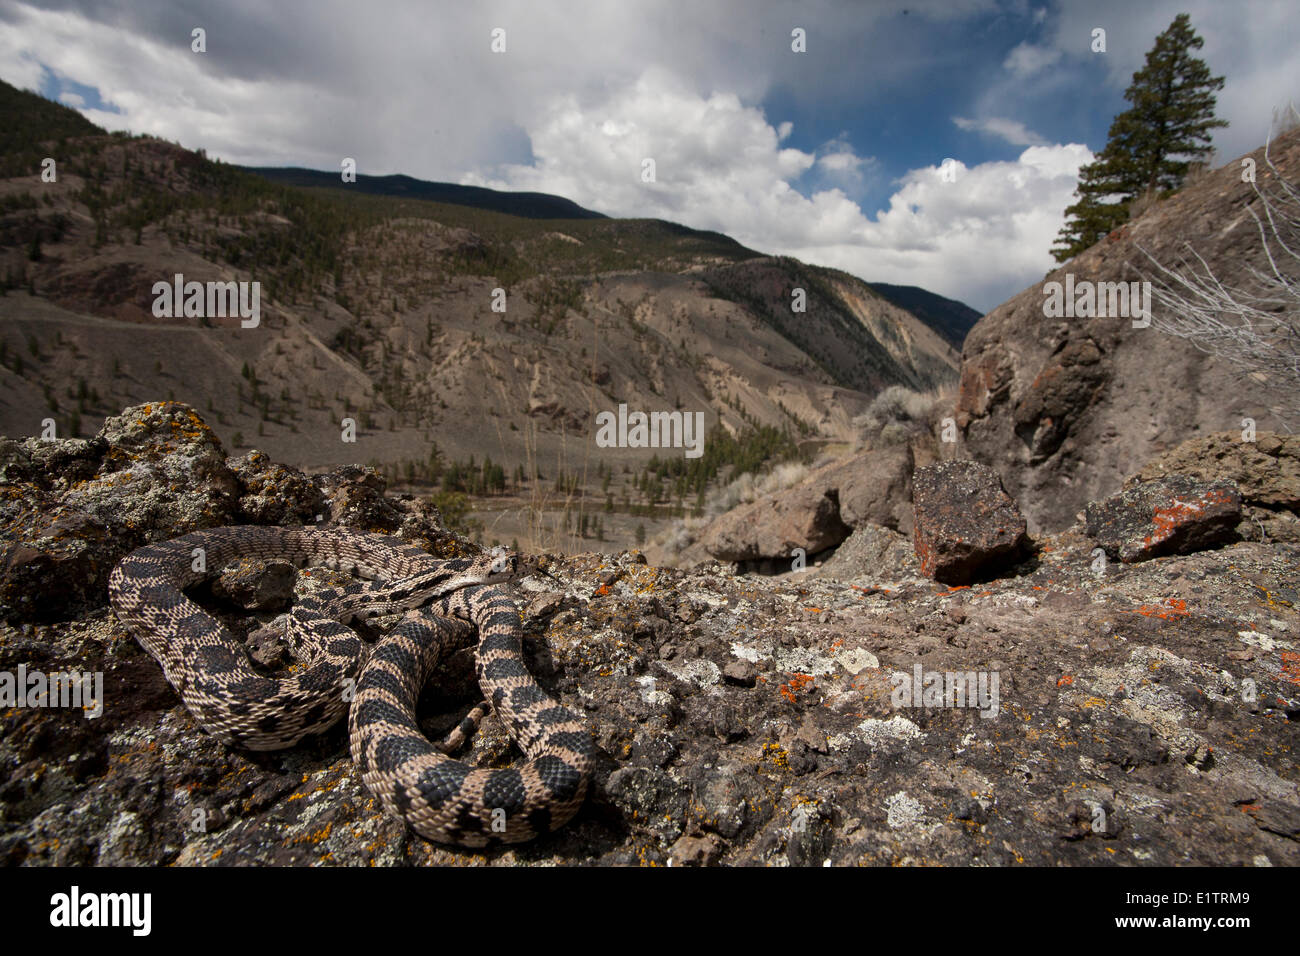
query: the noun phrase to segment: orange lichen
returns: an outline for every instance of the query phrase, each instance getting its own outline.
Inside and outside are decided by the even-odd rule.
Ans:
[[[1300,653],[1289,651],[1283,651],[1280,655],[1282,662],[1282,669],[1279,675],[1279,679],[1295,684],[1300,685]]]
[[[1204,515],[1212,506],[1220,504],[1232,504],[1233,494],[1225,489],[1211,489],[1194,502],[1185,502],[1177,499],[1168,507],[1155,509],[1152,518],[1153,532],[1143,538],[1143,544],[1148,547],[1167,540],[1186,522]]]
[[[796,694],[800,691],[814,683],[814,678],[810,675],[796,673],[792,675],[791,680],[779,686],[779,693],[793,704],[796,700]]]
[[[1190,616],[1184,600],[1171,598],[1166,600],[1165,605],[1143,605],[1131,612],[1150,617],[1155,617],[1165,620],[1170,620],[1177,617]]]

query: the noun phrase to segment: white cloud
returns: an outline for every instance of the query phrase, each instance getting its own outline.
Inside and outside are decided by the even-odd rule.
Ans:
[[[1005,118],[993,117],[977,120],[960,117],[953,117],[953,121],[960,129],[980,131],[998,137],[1015,146],[1042,145],[1048,143],[1045,138],[1027,128],[1023,123]]]
[[[69,90],[60,92],[59,101],[66,105],[76,109],[81,109],[85,107],[85,100],[81,95]]]
[[[1055,48],[1035,45],[1027,41],[1019,44],[1008,54],[1002,66],[1019,78],[1027,78],[1058,62],[1062,56],[1062,52]]]
[[[882,215],[872,219],[838,187],[819,189],[806,198],[790,184],[808,171],[858,174],[869,163],[837,138],[819,156],[780,147],[779,133],[760,111],[727,94],[699,95],[666,71],[651,70],[602,101],[579,106],[572,96],[561,97],[526,128],[537,162],[500,166],[489,173],[462,177],[467,184],[558,193],[591,208],[627,215],[673,219],[696,228],[724,231],[752,248],[840,268],[868,279],[917,285],[988,309],[1038,278],[1053,265],[1049,251],[1072,197],[1079,166],[1093,158],[1085,146],[1030,146],[1014,161],[957,167],[956,182],[943,183],[935,166],[908,172]],[[655,158],[657,182],[639,182],[642,158]]]
[[[1275,107],[1285,107],[1289,99],[1300,103],[1300,44],[1295,41],[1295,5],[1269,2],[1226,4],[1218,0],[1181,0],[1177,3],[1134,4],[1129,0],[1094,0],[1088,4],[1060,4],[1049,43],[1075,64],[1100,65],[1106,86],[1119,93],[1131,83],[1133,72],[1141,68],[1158,34],[1165,31],[1178,13],[1188,12],[1192,27],[1206,42],[1194,55],[1206,61],[1213,75],[1225,77],[1225,88],[1217,94],[1216,115],[1230,121],[1230,128],[1215,130],[1212,137],[1222,163],[1263,145]],[[1092,28],[1107,24],[1107,53],[1091,54],[1088,41]]]

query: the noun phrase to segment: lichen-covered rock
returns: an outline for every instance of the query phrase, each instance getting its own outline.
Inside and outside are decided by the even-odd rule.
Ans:
[[[311,524],[321,520],[326,509],[326,498],[319,480],[314,480],[298,471],[273,461],[256,449],[243,456],[229,461],[229,468],[240,484],[238,508],[242,519],[250,523],[263,524]]]
[[[1167,554],[1188,553],[1222,544],[1235,538],[1235,530],[1241,518],[1242,496],[1236,486],[1229,482],[1206,482],[1184,475],[1169,475],[1134,485],[1100,502],[1090,503],[1086,509],[1086,531],[1112,558],[1129,563]]]
[[[976,578],[993,574],[1022,557],[1027,549],[1026,522],[1016,504],[1005,491],[997,474],[985,465],[966,460],[954,460],[926,466],[917,470],[913,478],[915,516],[914,545],[922,574],[949,584],[965,584]]]
[[[274,610],[286,608],[293,597],[296,572],[293,565],[285,561],[262,561],[244,558],[230,568],[219,574],[212,584],[213,594],[246,610]]]
[[[975,587],[947,587],[902,573],[880,587],[806,574],[766,579],[717,562],[682,571],[648,566],[639,553],[535,556],[550,577],[528,576],[518,586],[526,664],[546,689],[582,717],[599,749],[589,796],[577,816],[557,833],[527,844],[470,853],[425,842],[387,815],[358,778],[343,724],[285,751],[252,754],[222,745],[197,727],[154,661],[103,606],[54,611],[44,620],[20,608],[0,629],[0,672],[89,670],[103,675],[104,712],[93,720],[72,709],[0,705],[0,865],[669,865],[1300,865],[1300,787],[1291,730],[1300,707],[1300,548],[1258,541],[1098,570],[1089,538],[1073,530],[1042,539],[1037,562]],[[473,546],[440,528],[435,511],[417,501],[386,496],[373,471],[349,468],[317,479],[250,457],[225,464],[238,483],[232,507],[291,523],[314,501],[323,523],[343,514],[447,553]],[[262,668],[289,667],[278,600],[285,571],[249,566],[194,594],[236,632]],[[421,698],[420,723],[438,740],[480,699],[469,647],[440,665]],[[39,507],[66,520],[68,483],[58,475],[15,477],[31,456],[19,449],[0,488],[0,513],[11,517]],[[896,697],[920,674],[997,676],[997,708]],[[502,766],[518,757],[500,722],[489,716],[463,756],[477,766]],[[61,546],[122,551],[124,530],[95,519],[62,530]],[[859,543],[889,558],[899,544],[893,533],[866,528]],[[345,575],[297,575],[294,598],[346,581]],[[97,453],[65,455],[66,467],[97,475]],[[14,504],[18,488],[36,490],[35,504]],[[280,488],[288,497],[284,511],[270,505]]]
[[[435,508],[426,502],[387,498],[384,479],[373,469],[351,466],[313,477],[271,461],[256,451],[229,462],[217,437],[192,407],[174,401],[133,406],[108,419],[93,440],[0,439],[0,616],[28,620],[53,620],[107,603],[107,577],[118,560],[139,546],[202,529],[237,523],[338,524],[373,532],[394,534],[444,557],[466,554],[466,543],[444,529]]]
[[[1226,481],[1236,485],[1242,496],[1244,523],[1237,529],[1243,537],[1300,543],[1300,436],[1260,431],[1252,441],[1245,440],[1242,430],[1195,437],[1156,457],[1127,479],[1125,488],[1170,474],[1188,475],[1206,481]]]
[[[912,543],[905,535],[874,524],[862,523],[853,532],[818,569],[820,576],[847,581],[852,580],[893,581],[920,574],[920,566]]]

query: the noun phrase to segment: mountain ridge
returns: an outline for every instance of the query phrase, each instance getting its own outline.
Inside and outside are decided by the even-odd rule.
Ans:
[[[239,166],[243,170],[280,184],[308,188],[346,188],[365,193],[469,206],[534,219],[608,219],[605,214],[586,209],[566,198],[546,193],[504,191],[481,187],[418,179],[404,174],[376,175],[357,174],[354,182],[343,183],[339,173],[298,167],[269,167]]]
[[[450,464],[544,476],[549,494],[571,494],[570,474],[599,474],[606,509],[621,496],[624,514],[682,509],[707,483],[809,445],[854,441],[856,418],[879,390],[895,384],[926,392],[956,382],[959,353],[938,333],[849,274],[754,252],[729,237],[660,220],[530,219],[481,208],[346,190],[285,186],[154,137],[72,131],[29,152],[32,163],[0,183],[0,434],[39,434],[49,419],[61,436],[93,433],[96,419],[126,405],[175,398],[200,408],[236,454],[253,447],[308,470],[369,461],[393,478],[444,484]],[[716,453],[687,470],[648,450],[594,448],[595,416],[625,403],[631,410],[702,412]],[[186,281],[258,282],[262,309],[256,328],[241,328],[239,318],[155,314],[151,289],[180,273]],[[19,116],[41,128],[39,97],[0,88],[0,118]],[[57,156],[57,182],[41,182],[38,154]],[[62,106],[47,104],[60,124],[76,123]]]

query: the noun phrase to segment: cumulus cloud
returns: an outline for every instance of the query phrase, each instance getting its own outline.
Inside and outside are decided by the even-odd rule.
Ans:
[[[887,210],[872,219],[837,186],[802,195],[792,184],[812,168],[855,173],[870,163],[838,139],[820,156],[780,146],[781,137],[761,111],[728,94],[700,96],[665,71],[651,70],[625,88],[613,90],[605,101],[580,107],[571,96],[562,97],[526,128],[537,161],[500,166],[491,173],[464,176],[465,184],[560,193],[594,209],[628,215],[675,219],[697,228],[725,231],[750,247],[836,267],[870,279],[916,285],[987,308],[1015,293],[1051,267],[1050,249],[1075,186],[1078,168],[1093,157],[1084,145],[1030,146],[1015,161],[983,163],[968,169],[958,162],[955,182],[944,182],[937,166],[911,171],[900,180]],[[655,159],[656,182],[641,183],[642,160]]]

